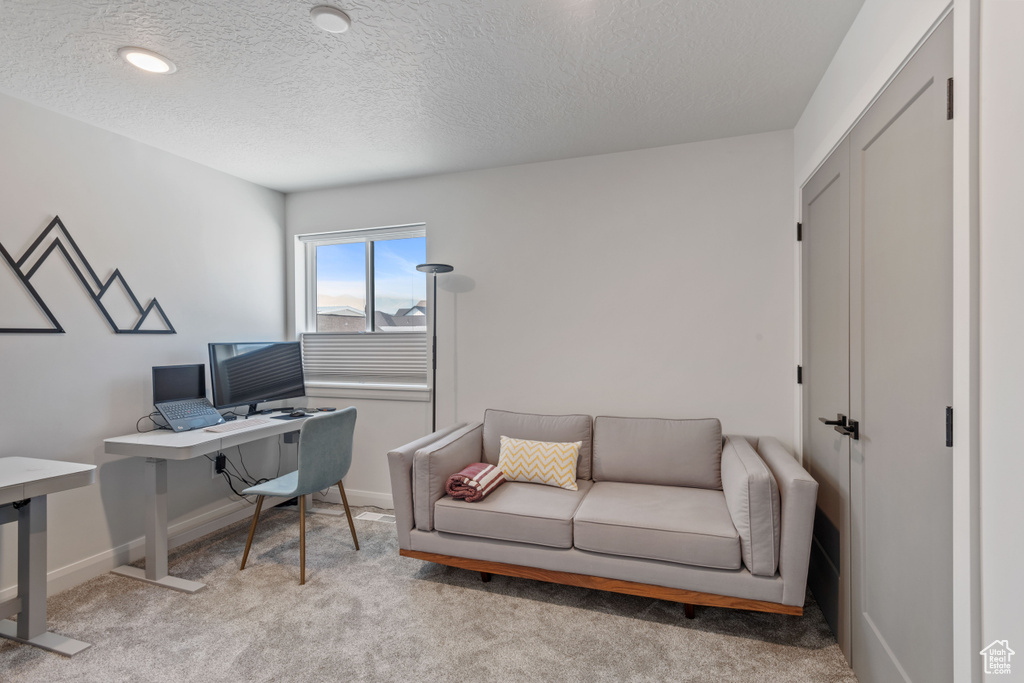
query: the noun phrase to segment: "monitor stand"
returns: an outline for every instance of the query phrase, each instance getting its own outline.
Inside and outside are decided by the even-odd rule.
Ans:
[[[248,419],[257,415],[264,415],[271,414],[275,411],[272,409],[257,410],[257,403],[248,404],[248,411],[244,417],[244,419]]]

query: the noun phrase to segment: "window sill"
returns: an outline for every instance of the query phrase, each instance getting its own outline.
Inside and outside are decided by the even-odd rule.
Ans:
[[[418,385],[394,385],[359,383],[323,382],[312,382],[306,381],[306,396],[317,398],[339,398],[429,402],[431,394],[429,387]]]

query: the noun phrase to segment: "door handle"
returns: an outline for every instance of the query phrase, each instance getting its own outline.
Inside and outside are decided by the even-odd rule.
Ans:
[[[820,417],[817,419],[826,425],[833,426],[840,426],[845,427],[847,424],[847,420],[846,416],[841,414],[837,414],[836,420],[827,420],[826,418]]]
[[[835,426],[834,429],[838,433],[849,436],[854,440],[859,440],[859,422],[854,420],[849,420],[848,424],[844,426]]]

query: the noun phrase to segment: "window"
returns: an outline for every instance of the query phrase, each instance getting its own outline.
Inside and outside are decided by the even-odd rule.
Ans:
[[[415,266],[426,261],[426,239],[423,225],[298,236],[298,242],[304,246],[305,273],[304,278],[305,333],[301,334],[307,385],[343,386],[379,389],[425,389],[427,385],[427,279]]]
[[[333,237],[310,242],[312,261],[310,265],[315,277],[310,280],[314,290],[308,300],[315,305],[315,332],[426,332],[426,274],[416,270],[415,266],[426,261],[426,240],[420,229],[419,235],[377,233],[361,236],[350,233],[336,233]]]

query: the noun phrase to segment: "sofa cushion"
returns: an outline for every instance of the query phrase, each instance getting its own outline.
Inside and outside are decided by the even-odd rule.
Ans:
[[[753,575],[773,576],[777,569],[780,545],[781,507],[777,482],[766,464],[743,437],[729,436],[726,440],[722,456],[722,472],[723,490],[733,523],[740,537],[742,559],[744,564]]]
[[[708,489],[601,481],[594,484],[576,513],[574,520],[573,541],[576,548],[589,551],[632,557],[637,557],[719,569],[740,569],[741,554],[739,537],[732,523],[723,492]]]
[[[576,476],[579,450],[581,442],[566,443],[533,441],[501,436],[498,466],[508,480],[554,486],[577,491]]]
[[[591,479],[592,423],[592,418],[587,415],[536,415],[489,409],[485,411],[484,419],[483,438],[484,461],[497,466],[500,450],[500,437],[505,436],[518,439],[551,442],[581,442],[577,466],[577,479]]]
[[[594,429],[593,481],[621,482],[716,489],[722,489],[720,465],[722,448],[721,424],[718,419],[672,419],[603,417],[595,418]]]
[[[469,503],[446,496],[436,502],[434,512],[434,529],[443,532],[568,549],[573,545],[573,516],[591,485],[590,481],[580,480],[576,491],[528,483],[507,482],[482,501]]]

